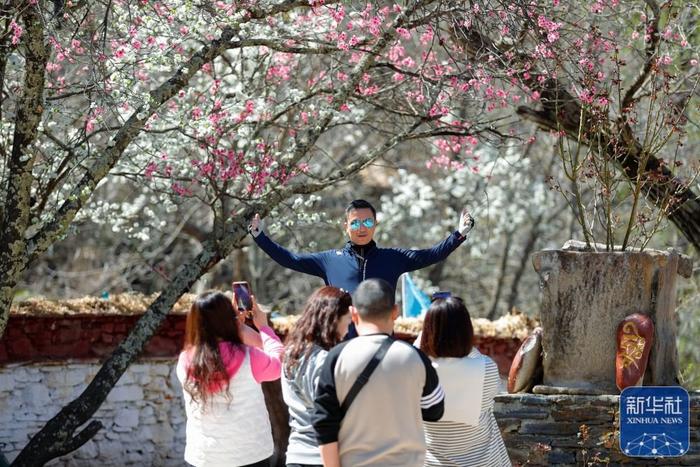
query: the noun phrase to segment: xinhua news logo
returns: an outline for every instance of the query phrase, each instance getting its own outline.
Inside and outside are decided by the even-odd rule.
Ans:
[[[652,387],[629,387],[623,390],[620,397],[620,449],[626,455],[632,457],[676,457],[684,455],[689,449],[690,430],[689,423],[690,406],[688,393],[684,388],[675,386],[656,386]]]

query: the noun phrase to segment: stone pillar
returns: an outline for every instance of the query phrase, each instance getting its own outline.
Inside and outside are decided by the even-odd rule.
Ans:
[[[675,308],[676,282],[677,273],[689,278],[692,268],[692,260],[673,251],[664,252],[655,250],[635,251],[583,251],[585,243],[570,241],[560,250],[546,250],[533,254],[533,265],[539,276],[542,293],[540,316],[543,329],[543,349],[544,385],[568,388],[591,393],[618,393],[615,383],[616,328],[619,322],[628,315],[636,312],[650,316],[655,326],[655,336],[644,381],[645,385],[678,385],[678,360],[676,344],[677,329]]]

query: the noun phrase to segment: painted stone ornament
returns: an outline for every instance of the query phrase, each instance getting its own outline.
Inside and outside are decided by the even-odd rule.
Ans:
[[[634,313],[624,318],[618,325],[617,332],[616,369],[615,373],[617,386],[620,391],[627,387],[641,385],[647,365],[654,337],[654,324],[648,316],[638,313]]]

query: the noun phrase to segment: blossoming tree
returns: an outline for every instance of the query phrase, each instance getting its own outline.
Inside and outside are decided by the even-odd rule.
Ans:
[[[451,108],[472,108],[471,74],[462,75],[440,48],[430,23],[443,14],[438,2],[349,6],[302,1],[213,3],[149,2],[44,3],[19,1],[1,12],[7,27],[2,47],[3,91],[2,224],[0,254],[0,331],[4,330],[17,280],[29,263],[64,235],[77,215],[89,206],[91,195],[111,177],[128,177],[139,181],[149,189],[177,198],[177,205],[196,205],[209,213],[208,235],[199,252],[172,274],[170,281],[126,340],[118,347],[83,394],[54,417],[15,460],[16,465],[38,465],[79,447],[101,427],[93,421],[75,435],[75,431],[89,419],[180,295],[245,237],[248,220],[254,211],[263,214],[291,196],[315,192],[357,172],[380,157],[394,157],[402,143],[448,135],[460,138],[459,144],[474,145],[478,134],[498,132],[493,124],[466,111],[457,118]],[[330,156],[326,150],[349,133],[366,140],[368,151]]]
[[[445,1],[349,2],[286,0],[253,0],[205,2],[104,0],[93,2],[17,0],[1,8],[0,77],[2,83],[0,141],[0,334],[4,331],[17,282],[29,263],[65,235],[78,215],[90,208],[91,196],[111,179],[124,177],[142,185],[142,190],[169,198],[180,209],[199,209],[206,238],[199,251],[170,276],[170,280],[126,340],[116,350],[81,396],[64,408],[30,442],[14,462],[18,465],[39,465],[83,445],[101,426],[95,421],[85,424],[164,318],[174,302],[245,237],[248,220],[255,211],[263,216],[290,197],[318,192],[358,172],[380,158],[395,160],[418,140],[427,141],[434,148],[426,158],[432,164],[458,170],[475,164],[474,148],[489,139],[517,138],[506,127],[514,118],[511,111],[587,148],[620,168],[627,182],[664,212],[694,245],[700,245],[700,204],[690,185],[674,176],[672,154],[679,154],[697,77],[697,41],[692,40],[695,11],[681,4],[647,1],[560,5],[558,1]],[[579,175],[585,165],[573,159],[572,172]],[[367,150],[353,150],[356,140],[363,140]],[[642,113],[645,105],[654,110],[654,120]],[[678,86],[688,97],[678,102]]]

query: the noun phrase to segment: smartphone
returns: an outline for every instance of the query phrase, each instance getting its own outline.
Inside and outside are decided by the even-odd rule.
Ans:
[[[232,284],[233,289],[236,299],[236,305],[238,309],[242,309],[248,312],[252,310],[253,306],[251,296],[252,295],[250,285],[245,281],[237,281]]]
[[[438,291],[433,293],[431,297],[431,301],[434,301],[440,299],[445,299],[451,297],[452,295],[450,291]]]

